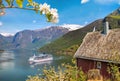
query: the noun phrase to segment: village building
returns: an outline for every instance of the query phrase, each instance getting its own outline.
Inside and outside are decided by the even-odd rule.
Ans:
[[[104,32],[102,33],[98,31],[95,31],[95,28],[93,32],[91,32],[87,33],[87,34],[84,38],[82,43],[76,52],[74,56],[77,60],[77,65],[79,69],[81,67],[84,72],[88,72],[88,70],[93,69],[99,69],[101,74],[102,74],[103,78],[104,76],[106,77],[110,77],[110,75],[107,70],[108,68],[108,64],[113,63],[115,63],[120,64],[120,29],[115,29],[109,30],[109,23],[107,22],[105,22],[104,28]]]

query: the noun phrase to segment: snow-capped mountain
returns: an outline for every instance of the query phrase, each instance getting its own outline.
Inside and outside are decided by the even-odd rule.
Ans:
[[[33,30],[25,30],[17,32],[14,36],[12,34],[8,33],[1,33],[1,34],[4,38],[4,39],[3,43],[4,43],[2,47],[2,44],[0,44],[2,48],[7,46],[8,50],[9,48],[9,47],[14,49],[18,48],[16,49],[23,48],[21,49],[25,48],[29,48],[27,49],[32,48],[38,48],[56,39],[69,32],[70,31],[78,29],[82,27],[84,27],[79,25],[73,24],[63,24],[65,25],[57,26],[50,26],[39,29]],[[6,42],[5,44],[4,42],[5,40]]]
[[[60,26],[62,27],[70,29],[68,30],[71,31],[76,30],[83,27],[82,25],[74,24],[64,24]]]

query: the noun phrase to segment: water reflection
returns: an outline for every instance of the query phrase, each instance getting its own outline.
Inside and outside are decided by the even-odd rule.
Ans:
[[[0,69],[4,70],[9,69],[13,69],[15,65],[13,61],[12,61],[14,58],[14,53],[11,51],[7,52],[9,51],[4,51],[6,52],[0,53]]]
[[[14,58],[14,53],[11,51],[7,52],[9,51],[5,51],[2,53],[0,53],[0,62],[3,61],[13,60]]]
[[[0,65],[0,69],[5,70],[9,70],[13,69],[15,65],[14,62],[10,61],[4,61],[6,62],[1,62]]]
[[[30,67],[34,68],[34,67],[42,65],[40,66],[49,65],[54,61],[50,60],[52,61],[47,61],[34,63],[29,62],[30,66]]]

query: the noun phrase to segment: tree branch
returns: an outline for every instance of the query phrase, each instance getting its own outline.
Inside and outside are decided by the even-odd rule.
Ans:
[[[27,10],[36,10],[33,8],[22,8],[15,6],[7,6],[0,8],[1,9],[8,9],[6,8],[10,9],[8,8],[14,8]]]

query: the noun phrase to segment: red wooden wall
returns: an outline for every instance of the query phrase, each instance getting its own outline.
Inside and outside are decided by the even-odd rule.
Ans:
[[[87,70],[94,69],[98,69],[97,66],[97,62],[100,62],[100,61],[91,60],[85,59],[77,58],[77,65],[79,69],[81,67],[84,72],[87,73],[89,71]],[[107,72],[108,64],[107,62],[101,62],[101,63],[101,67],[100,72],[103,77],[110,78],[110,74]]]

